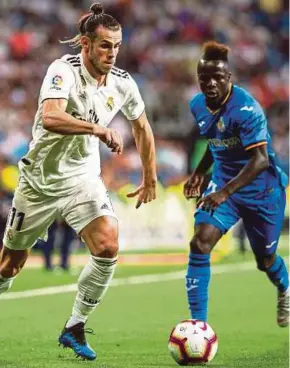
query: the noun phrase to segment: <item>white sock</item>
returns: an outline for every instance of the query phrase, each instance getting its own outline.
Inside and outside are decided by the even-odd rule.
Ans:
[[[15,278],[15,276],[10,278],[7,278],[0,275],[0,294],[1,294],[6,291],[9,290],[12,285]]]
[[[66,326],[68,328],[80,322],[86,323],[88,317],[100,303],[112,280],[117,261],[117,257],[113,258],[105,258],[90,256],[88,263],[82,271],[78,280],[78,291],[73,308],[72,314],[69,320],[67,321]]]

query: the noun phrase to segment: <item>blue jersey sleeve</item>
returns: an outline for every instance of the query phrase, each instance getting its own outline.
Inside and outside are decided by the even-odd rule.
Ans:
[[[240,138],[245,149],[246,150],[268,143],[268,134],[267,121],[262,109],[259,104],[255,103],[248,106],[247,105],[239,108],[238,115]]]
[[[197,103],[197,96],[196,96],[192,98],[189,104],[190,109],[191,113],[196,121],[196,114],[195,110]]]

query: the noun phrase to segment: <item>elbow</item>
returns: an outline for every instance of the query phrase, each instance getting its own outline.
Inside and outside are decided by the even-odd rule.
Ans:
[[[52,120],[51,115],[50,113],[47,113],[43,114],[42,118],[42,122],[43,128],[47,130],[51,130],[53,125],[53,121]]]
[[[267,170],[270,164],[269,162],[269,158],[268,157],[264,157],[260,164],[261,172],[265,171],[266,170]]]

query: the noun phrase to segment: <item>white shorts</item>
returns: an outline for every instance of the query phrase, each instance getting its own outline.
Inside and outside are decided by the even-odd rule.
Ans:
[[[20,182],[15,192],[10,212],[8,217],[3,240],[4,245],[13,250],[22,250],[30,248],[36,243],[39,238],[46,240],[48,228],[56,218],[62,217],[67,223],[78,235],[93,219],[103,216],[110,216],[117,218],[115,214],[107,191],[101,177],[99,179],[89,183],[84,183],[82,191],[77,193],[73,196],[61,197],[50,197],[42,194],[36,191],[26,182]]]

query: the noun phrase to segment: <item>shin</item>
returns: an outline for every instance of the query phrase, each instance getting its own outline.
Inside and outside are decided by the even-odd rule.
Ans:
[[[104,296],[112,280],[117,260],[118,245],[117,240],[118,236],[117,221],[112,218],[104,216],[95,220],[85,228],[81,235],[90,249],[91,255],[87,264],[80,275],[78,282],[78,290],[71,317],[67,323],[66,327],[70,327],[79,322],[85,323],[89,315],[93,312]]]
[[[203,321],[207,320],[208,289],[210,278],[210,253],[213,247],[221,237],[221,233],[220,230],[211,225],[201,224],[196,227],[194,236],[190,244],[190,250],[189,260],[186,278],[186,286],[188,301],[192,319],[198,319]]]

